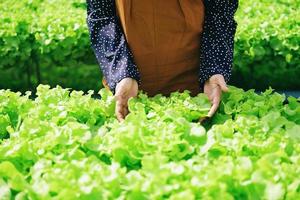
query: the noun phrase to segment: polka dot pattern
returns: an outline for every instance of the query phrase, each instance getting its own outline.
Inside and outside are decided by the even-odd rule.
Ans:
[[[200,87],[203,91],[204,84],[210,77],[216,74],[222,74],[226,82],[229,82],[231,74],[232,65],[233,61],[234,41],[234,37],[236,30],[237,24],[234,18],[234,15],[238,7],[238,0],[204,0],[205,10],[205,15],[204,26],[202,36],[200,53],[200,62],[199,79]]]
[[[115,92],[116,84],[124,78],[129,77],[134,79],[141,83],[141,78],[132,54],[128,45],[121,27],[121,23],[116,15],[116,6],[114,0],[87,0],[87,23],[90,35],[91,46],[95,54],[103,74],[111,90]],[[205,17],[204,26],[201,43],[200,55],[201,60],[199,74],[199,80],[200,88],[203,89],[204,82],[215,74],[222,74],[227,82],[230,80],[233,58],[234,36],[236,31],[237,23],[233,18],[238,6],[238,0],[204,0],[205,10]]]
[[[125,36],[121,28],[120,22],[115,12],[115,4],[114,0],[87,0],[87,22],[89,30],[90,36],[91,46],[95,54],[104,76],[107,82],[109,87],[114,94],[115,92],[115,88],[117,83],[123,79],[129,77],[135,79],[140,85],[140,75],[138,71],[137,67],[134,61],[133,56],[125,39]]]

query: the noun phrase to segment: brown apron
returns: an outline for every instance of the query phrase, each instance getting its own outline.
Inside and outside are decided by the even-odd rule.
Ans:
[[[151,96],[160,93],[167,95],[175,91],[191,90],[193,96],[200,92],[198,82],[199,58],[200,42],[204,19],[204,5],[202,0],[116,0],[117,13],[119,17],[128,43],[141,76],[141,85],[139,89],[143,90]]]

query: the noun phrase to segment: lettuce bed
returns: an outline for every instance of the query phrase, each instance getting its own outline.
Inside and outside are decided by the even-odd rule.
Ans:
[[[300,100],[289,96],[287,103],[284,96],[274,92],[270,89],[261,94],[255,94],[253,90],[245,91],[231,86],[229,92],[223,95],[219,111],[213,118],[201,125],[197,122],[199,118],[205,116],[210,108],[210,104],[205,95],[201,94],[192,98],[187,91],[180,93],[176,92],[167,97],[159,95],[149,98],[141,91],[138,98],[129,100],[130,113],[124,123],[119,124],[114,116],[114,97],[105,89],[100,90],[101,100],[92,97],[93,90],[85,94],[80,91],[70,91],[61,87],[51,88],[47,85],[38,85],[36,98],[32,98],[30,91],[23,95],[6,90],[0,90],[0,191],[1,199],[128,199],[136,200],[145,199],[256,199],[274,199],[300,199]]]
[[[269,84],[274,88],[284,90],[288,89],[295,90],[299,90],[300,86],[300,58],[299,54],[300,34],[300,12],[297,11],[300,9],[300,1],[296,0],[279,0],[271,1],[267,0],[251,1],[240,0],[240,7],[236,15],[236,19],[239,24],[236,35],[234,75],[232,79],[232,84],[238,86],[245,88],[252,88],[261,89],[268,88]]]

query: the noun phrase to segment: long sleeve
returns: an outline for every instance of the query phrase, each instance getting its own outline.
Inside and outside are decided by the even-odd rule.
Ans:
[[[236,33],[237,24],[234,18],[234,15],[238,7],[238,0],[204,0],[205,10],[205,16],[204,27],[202,35],[201,46],[201,57],[199,75],[199,79],[200,87],[203,91],[205,81],[209,79],[212,75],[219,74],[223,75],[226,82],[229,82],[231,74],[232,65],[233,61],[234,41],[235,31]]]
[[[116,6],[114,0],[87,0],[87,17],[86,21],[88,26],[90,37],[91,46],[99,64],[102,72],[112,92],[115,93],[115,88],[118,82],[124,78],[129,77],[135,79],[140,85],[140,75],[126,40],[118,18],[116,12]]]

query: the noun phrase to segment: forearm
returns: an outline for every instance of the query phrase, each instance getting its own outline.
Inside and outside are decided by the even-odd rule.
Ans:
[[[140,76],[135,63],[131,52],[126,41],[125,37],[118,19],[115,12],[115,4],[113,0],[111,1],[106,0],[102,1],[87,1],[87,22],[90,36],[91,46],[94,52],[104,76],[110,88],[114,93],[116,84],[125,78],[129,77],[134,79],[140,82]]]
[[[234,40],[237,24],[234,19],[234,15],[237,9],[238,5],[238,0],[232,0],[228,2],[227,0],[221,0],[209,1],[205,0],[205,6],[206,10],[205,15],[204,30],[202,35],[201,46],[201,63],[199,73],[199,79],[200,87],[203,88],[204,83],[212,76],[216,74],[221,74],[224,78],[227,83],[230,79],[233,60]]]

